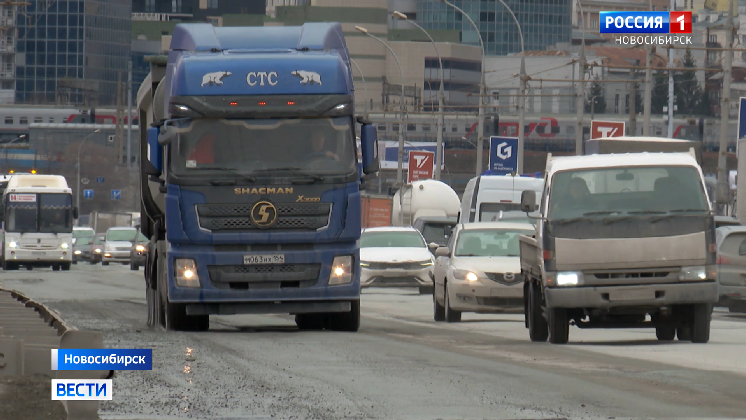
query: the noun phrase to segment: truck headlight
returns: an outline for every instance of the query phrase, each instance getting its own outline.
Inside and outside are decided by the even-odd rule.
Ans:
[[[81,253],[81,251],[79,250],[75,250],[74,253],[76,255],[80,255]]]
[[[63,243],[60,245],[62,249],[66,249],[70,246],[66,243]]]
[[[352,256],[336,256],[333,261],[329,278],[328,285],[337,285],[350,283],[352,280]]]
[[[560,272],[556,274],[556,282],[557,286],[577,286],[580,282],[580,276],[575,272]]]
[[[135,249],[136,249],[137,252],[143,252],[145,251],[145,247],[142,245],[137,245]]]
[[[688,267],[682,267],[681,271],[679,274],[679,281],[705,281],[709,279],[712,280],[716,278],[714,266],[709,271],[710,266],[692,266]]]
[[[175,259],[174,264],[176,285],[183,287],[200,287],[199,276],[197,271],[196,262],[192,259]]]
[[[8,244],[9,248],[15,248],[17,247],[17,243],[14,241],[13,241]]]

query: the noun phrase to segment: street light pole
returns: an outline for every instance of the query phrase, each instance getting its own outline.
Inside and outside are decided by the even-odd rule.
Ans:
[[[76,197],[76,206],[80,211],[80,197],[81,179],[80,158],[80,154],[83,146],[88,139],[95,134],[101,131],[101,129],[97,129],[92,133],[85,137],[80,143],[77,155],[77,174]]]
[[[24,134],[19,137],[12,140],[4,144],[3,149],[7,149],[8,145],[9,145],[15,142],[26,138],[28,136]]]
[[[484,129],[485,118],[484,111],[484,99],[486,96],[485,67],[485,50],[483,40],[479,28],[467,13],[460,8],[446,0],[440,0],[450,7],[451,7],[463,15],[470,23],[474,28],[477,34],[482,52],[481,59],[481,81],[478,112],[478,131],[476,165],[476,176],[478,176],[482,173],[483,151]]]
[[[407,21],[425,33],[431,42],[434,48],[439,61],[440,75],[440,85],[438,97],[438,104],[439,108],[437,122],[436,154],[435,159],[435,166],[434,177],[437,181],[441,179],[441,169],[443,158],[442,154],[444,116],[443,112],[444,92],[444,73],[441,56],[435,42],[428,32],[417,23],[408,19],[406,15],[395,10],[392,14],[396,18],[397,18]]]
[[[584,83],[586,67],[585,22],[585,15],[579,0],[578,0],[577,5],[581,15],[581,48],[578,61],[578,82],[576,104],[576,121],[577,119],[575,146],[576,150],[576,155],[582,155],[584,147],[583,146],[584,137],[583,132],[584,125],[583,121],[584,115],[584,104],[585,98]]]
[[[398,161],[397,176],[397,187],[400,187],[403,183],[403,166],[404,144],[404,113],[406,109],[404,101],[404,77],[402,68],[397,56],[387,43],[375,36],[369,33],[367,29],[359,26],[355,26],[355,29],[376,40],[385,46],[394,58],[399,70],[401,82],[400,108],[399,139]]]
[[[369,99],[367,88],[367,84],[365,80],[364,75],[360,68],[354,60],[350,58],[351,63],[353,64],[358,71],[361,76],[365,93],[366,98],[364,102],[364,116],[367,120],[368,116],[368,97]]]

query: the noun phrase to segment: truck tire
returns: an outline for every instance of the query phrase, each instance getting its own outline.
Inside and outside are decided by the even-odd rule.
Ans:
[[[551,308],[549,311],[549,341],[553,344],[566,344],[569,339],[569,329],[568,310],[564,308]]]
[[[139,265],[138,265],[131,263],[130,264],[130,270],[134,271],[138,271],[139,269]]]
[[[148,313],[147,325],[150,327],[159,327],[159,318],[156,312],[157,309],[159,309],[159,305],[156,305],[157,295],[157,290],[150,287],[146,286],[146,301]]]
[[[671,341],[675,339],[676,333],[676,328],[669,326],[663,326],[661,327],[656,327],[656,336],[659,341]]]
[[[69,262],[65,262],[67,263],[62,263],[61,268],[64,271],[69,271],[71,268],[71,263]]]
[[[60,265],[53,265],[52,268],[53,271],[59,271],[60,269]]]
[[[325,325],[325,316],[322,314],[295,314],[295,322],[299,330],[323,330]]]
[[[351,311],[344,313],[335,313],[328,315],[328,329],[335,331],[356,332],[359,330],[360,324],[360,300],[355,300],[351,302]]]
[[[5,261],[3,263],[3,270],[8,271],[18,270],[19,268],[17,264],[13,262]]]
[[[103,261],[101,262],[102,266],[108,266],[109,264],[109,262],[107,261]]]
[[[694,343],[706,343],[709,341],[712,310],[712,306],[709,304],[694,304],[692,312],[692,324],[691,331],[692,329],[691,341]]]
[[[549,336],[549,328],[546,319],[544,318],[541,294],[539,286],[533,283],[528,286],[529,293],[528,298],[528,314],[529,334],[532,342],[546,342]]]
[[[441,305],[438,303],[434,292],[433,293],[433,315],[434,321],[439,322],[445,321],[446,317],[445,312],[445,307]]]
[[[433,287],[431,286],[419,286],[419,294],[422,295],[433,294]]]
[[[462,313],[458,311],[451,309],[450,304],[450,300],[447,287],[447,282],[444,287],[445,301],[444,309],[445,315],[445,320],[449,323],[460,322]]]

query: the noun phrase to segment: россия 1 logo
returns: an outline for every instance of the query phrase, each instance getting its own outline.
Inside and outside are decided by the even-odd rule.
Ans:
[[[688,11],[670,12],[624,12],[602,11],[600,14],[600,33],[625,34],[692,34],[692,12]]]

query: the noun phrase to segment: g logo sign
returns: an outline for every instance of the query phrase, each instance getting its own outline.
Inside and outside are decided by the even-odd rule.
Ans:
[[[265,201],[260,201],[253,206],[250,214],[251,220],[257,227],[264,228],[270,227],[275,224],[277,217],[277,209],[273,204]]]

